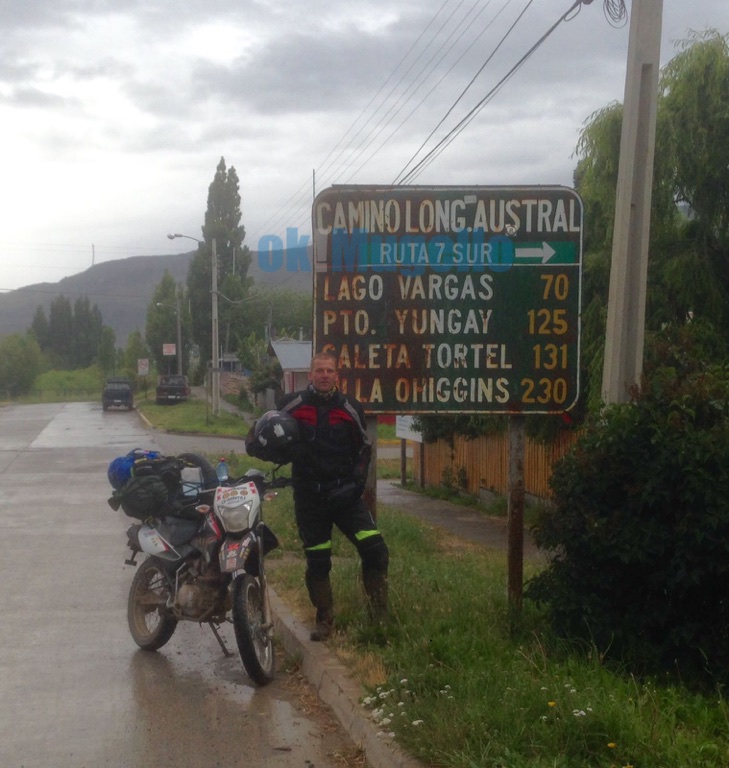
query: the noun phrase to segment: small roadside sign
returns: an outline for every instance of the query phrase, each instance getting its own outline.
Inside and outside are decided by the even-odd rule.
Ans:
[[[424,442],[422,433],[414,429],[413,426],[414,417],[406,415],[396,415],[396,437],[398,438],[420,443]]]

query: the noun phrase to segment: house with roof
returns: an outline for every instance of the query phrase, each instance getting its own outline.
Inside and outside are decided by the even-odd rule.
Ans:
[[[274,409],[276,400],[283,394],[287,394],[305,388],[309,381],[309,373],[312,354],[312,342],[295,340],[284,338],[269,341],[268,350],[269,359],[278,361],[282,371],[281,387],[277,390],[269,389],[263,393],[263,408],[268,409]]]
[[[282,386],[284,395],[305,388],[309,380],[309,373],[312,355],[312,342],[286,339],[277,339],[269,341],[269,354],[277,359],[283,371]]]

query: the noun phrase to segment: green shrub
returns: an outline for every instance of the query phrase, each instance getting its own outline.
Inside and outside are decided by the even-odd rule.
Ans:
[[[678,373],[675,368],[657,369],[633,403],[608,407],[589,423],[573,450],[555,466],[551,482],[555,505],[541,509],[533,530],[538,544],[552,554],[548,568],[527,584],[526,596],[546,605],[553,625],[560,634],[592,641],[606,655],[628,663],[635,672],[673,670],[686,679],[726,679],[729,671],[729,407],[726,371]]]

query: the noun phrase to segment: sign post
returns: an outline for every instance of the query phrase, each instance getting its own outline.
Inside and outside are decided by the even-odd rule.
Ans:
[[[520,606],[523,558],[524,450],[524,415],[561,413],[575,407],[579,394],[583,206],[575,191],[564,187],[419,187],[335,186],[320,192],[313,203],[314,286],[314,350],[330,350],[337,356],[341,389],[361,401],[367,413],[424,414],[489,413],[510,414],[509,599],[516,607]]]

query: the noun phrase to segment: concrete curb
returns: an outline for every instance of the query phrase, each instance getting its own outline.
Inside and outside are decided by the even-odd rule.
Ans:
[[[422,768],[422,764],[403,752],[390,740],[379,735],[379,731],[360,704],[360,698],[366,693],[349,676],[346,668],[328,648],[326,644],[313,642],[309,639],[309,629],[301,622],[293,617],[285,604],[269,585],[269,592],[276,630],[288,654],[299,661],[303,673],[315,688],[320,699],[329,706],[354,743],[364,751],[367,760],[372,768]]]

